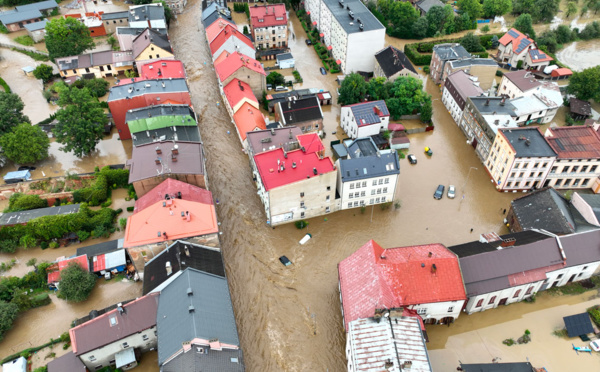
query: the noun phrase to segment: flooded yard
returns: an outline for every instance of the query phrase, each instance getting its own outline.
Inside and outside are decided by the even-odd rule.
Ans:
[[[574,42],[567,45],[556,53],[556,57],[565,64],[575,71],[581,71],[587,68],[597,66],[600,59],[600,40],[595,40]]]

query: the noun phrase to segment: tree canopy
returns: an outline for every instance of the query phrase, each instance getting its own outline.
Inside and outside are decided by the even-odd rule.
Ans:
[[[28,210],[48,207],[48,203],[46,199],[41,198],[37,195],[24,194],[19,192],[16,192],[10,196],[9,201],[9,207],[3,211],[6,212],[11,212],[24,211]]]
[[[525,34],[528,34],[531,38],[535,39],[535,31],[533,27],[533,23],[532,18],[530,14],[524,13],[526,14],[521,14],[515,21],[513,25],[514,28],[521,32]]]
[[[0,135],[10,132],[15,127],[21,123],[30,122],[29,118],[22,113],[24,107],[24,103],[18,95],[13,93],[8,93],[0,91]]]
[[[69,266],[61,271],[61,280],[60,280],[58,297],[68,300],[68,301],[79,302],[86,300],[95,286],[96,280],[95,275],[85,270],[75,263],[71,263]]]
[[[5,156],[16,164],[28,164],[40,161],[48,157],[49,141],[47,134],[38,126],[33,126],[29,123],[23,123],[13,128],[10,132],[0,137],[0,145]]]
[[[484,15],[488,18],[494,18],[492,17],[503,15],[511,12],[513,5],[512,0],[483,0],[483,9]]]
[[[342,83],[340,88],[340,92],[338,98],[338,103],[341,105],[347,105],[357,103],[362,101],[366,98],[367,88],[367,84],[362,76],[356,73],[351,73],[345,77]]]
[[[532,13],[537,22],[547,22],[551,21],[558,12],[559,8],[560,0],[536,0],[534,8]]]
[[[479,0],[459,0],[457,5],[461,13],[468,13],[471,20],[475,20],[479,18],[483,15],[483,7]]]
[[[266,78],[266,80],[267,84],[271,84],[273,87],[283,85],[285,84],[285,79],[283,75],[278,72],[274,71],[273,70]]]
[[[569,84],[566,91],[570,94],[574,94],[578,99],[585,100],[593,99],[597,102],[600,102],[600,66],[596,66],[579,72],[573,72],[573,74],[569,81]]]
[[[109,122],[98,101],[92,97],[88,89],[86,88],[81,89],[73,87],[60,86],[59,89],[59,99],[58,103],[62,108],[56,112],[56,118],[58,122],[53,131],[57,141],[64,146],[59,149],[65,152],[73,151],[76,156],[80,157],[88,154],[95,149],[97,144],[103,135],[104,126]]]
[[[44,84],[48,82],[52,79],[53,75],[53,70],[51,66],[45,64],[41,64],[35,68],[33,72],[33,74],[36,78],[42,80]]]
[[[86,25],[74,18],[68,17],[66,18],[56,18],[49,21],[46,25],[46,34],[45,38],[46,46],[50,57],[53,61],[57,58],[61,57],[78,55],[87,50],[94,48],[95,44],[90,35],[90,32]]]
[[[6,332],[12,327],[13,323],[17,317],[18,313],[18,307],[16,304],[0,301],[0,341]]]
[[[462,45],[468,52],[472,53],[481,52],[485,51],[485,49],[481,44],[480,38],[472,33],[473,32],[470,32],[462,38],[460,40],[460,45]]]

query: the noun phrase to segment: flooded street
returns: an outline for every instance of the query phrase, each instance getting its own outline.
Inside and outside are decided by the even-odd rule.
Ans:
[[[233,129],[225,109],[215,103],[221,101],[212,66],[202,64],[210,59],[202,26],[198,24],[200,1],[189,2],[186,14],[180,15],[169,31],[177,56],[186,64],[194,105],[201,119],[200,128],[206,148],[208,172],[213,186],[211,190],[221,202],[218,207],[219,218],[222,222],[222,247],[238,323],[241,342],[249,371],[344,371],[346,364],[344,352],[345,336],[342,326],[337,281],[337,264],[372,237],[385,247],[437,242],[449,245],[477,238],[479,232],[503,231],[501,212],[515,195],[496,193],[472,149],[441,103],[440,94],[432,83],[426,89],[434,95],[434,109],[438,126],[435,131],[411,136],[411,150],[419,160],[419,165],[409,166],[406,160],[401,161],[400,183],[396,197],[403,204],[399,210],[368,209],[363,215],[359,209],[341,212],[310,220],[308,230],[314,238],[302,247],[297,242],[306,232],[287,225],[273,229],[269,228],[249,170],[247,157],[241,152],[237,137],[226,132]],[[297,67],[304,80],[303,87],[323,88],[335,95],[335,75],[321,76],[318,68],[320,64],[313,49],[304,45],[305,34],[292,14],[290,44],[292,53],[297,57]],[[439,183],[456,185],[459,193],[465,193],[465,201],[445,199],[436,202],[431,195]],[[342,131],[338,126],[339,107],[326,108],[325,127],[328,135],[324,141],[327,146],[333,130]],[[287,268],[282,266],[277,259],[286,254],[295,264]],[[426,145],[432,147],[434,155],[427,159],[422,150]],[[465,184],[470,167],[477,167],[470,176],[469,183]]]
[[[567,45],[556,53],[556,57],[565,64],[575,71],[581,71],[587,68],[597,66],[600,59],[600,40],[596,39],[597,40],[582,41],[574,42]]]
[[[494,310],[461,317],[450,327],[436,327],[428,326],[427,331],[431,342],[428,345],[432,368],[437,372],[454,372],[460,361],[464,363],[491,363],[495,357],[502,363],[530,361],[537,368],[545,367],[549,371],[590,371],[597,370],[600,363],[600,354],[576,353],[572,349],[572,343],[576,346],[587,346],[588,342],[583,342],[578,338],[563,338],[553,335],[552,331],[564,328],[563,317],[580,313],[599,302],[595,290],[577,296],[553,296],[547,293],[538,294],[535,304],[523,302],[500,307]],[[532,341],[527,344],[508,346],[501,343],[504,339],[521,337],[527,328],[531,333]]]

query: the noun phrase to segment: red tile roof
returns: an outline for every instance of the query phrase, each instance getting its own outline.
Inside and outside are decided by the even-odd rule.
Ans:
[[[167,60],[160,59],[144,64],[141,68],[140,79],[151,80],[158,79],[181,78],[186,78],[186,74],[184,66],[182,62],[178,60]]]
[[[513,28],[512,28],[499,39],[499,43],[505,46],[507,46],[511,41],[512,43],[513,52],[520,53],[522,49],[519,51],[520,46],[522,47],[521,43],[525,44],[530,43],[528,45],[535,42],[519,31]]]
[[[310,133],[306,134],[302,134],[297,136],[300,146],[305,148],[306,153],[318,153],[324,151],[324,146],[321,141],[320,137],[315,133]]]
[[[376,308],[395,308],[412,305],[449,301],[465,300],[466,296],[457,257],[443,245],[435,244],[384,249],[372,240],[338,264],[338,268],[343,305],[344,318],[346,330],[349,322],[361,318],[373,317]]]
[[[335,171],[333,163],[329,157],[321,158],[315,153],[304,152],[300,149],[287,152],[287,159],[284,155],[284,149],[279,148],[261,153],[253,156],[263,184],[267,191],[275,188],[318,176],[313,173],[315,168],[318,174],[322,174]],[[278,170],[278,160],[281,166],[285,167],[283,171]]]
[[[261,63],[252,58],[246,56],[238,52],[229,55],[223,60],[219,63],[215,65],[215,69],[220,81],[222,82],[232,75],[235,72],[239,69],[244,67],[250,70],[263,75],[266,75]]]
[[[258,6],[254,6],[250,7],[250,15],[252,28],[259,28],[275,26],[280,26],[287,25],[287,20],[286,9],[284,4],[272,4],[274,5]]]
[[[559,68],[552,71],[551,74],[552,77],[565,76],[569,76],[573,74],[573,73],[570,69],[566,68]]]
[[[217,233],[218,229],[216,214],[214,205],[179,199],[171,199],[167,201],[159,201],[129,217],[125,233],[124,247],[128,248],[166,241]],[[186,216],[189,211],[189,222]]]
[[[165,200],[165,195],[168,194],[175,199],[179,191],[182,199],[207,204],[213,204],[212,192],[193,185],[177,180],[170,178],[168,178],[138,199],[135,203],[134,213],[141,211],[154,204],[157,202]]]
[[[56,266],[58,270],[48,273],[48,283],[55,283],[60,281],[60,272],[67,267],[69,264],[74,263],[78,264],[83,270],[89,271],[89,263],[87,254],[75,257],[66,259],[60,260]]]
[[[254,49],[254,47],[250,39],[245,35],[238,31],[236,27],[230,25],[226,25],[216,37],[210,42],[210,46],[211,54],[216,53],[223,44],[232,37],[236,38],[242,43],[246,44],[249,48]]]
[[[511,287],[532,283],[546,279],[546,273],[561,269],[565,267],[564,263],[561,263],[549,266],[548,266],[514,274],[508,275],[508,279]]]
[[[243,142],[246,138],[246,133],[256,130],[262,130],[266,129],[266,125],[264,117],[260,111],[251,105],[247,102],[242,105],[234,115],[233,118],[239,134]]]
[[[245,98],[250,101],[255,102],[258,107],[258,101],[248,84],[238,79],[234,79],[225,86],[223,90],[229,104],[232,109],[241,101]]]
[[[546,139],[554,151],[556,152],[559,159],[600,159],[600,136],[592,127],[576,126],[566,127],[548,128]]]
[[[237,26],[234,23],[223,18],[219,18],[218,20],[214,22],[209,26],[205,29],[208,43],[212,42],[216,36],[220,33],[222,29],[228,25],[235,27]]]
[[[159,293],[152,293],[147,295],[126,304],[123,307],[125,311],[121,314],[118,309],[114,309],[69,330],[73,353],[78,356],[88,352],[120,340],[130,335],[135,334],[150,328],[156,325],[156,317]],[[114,324],[115,325],[111,326],[111,318]]]
[[[213,65],[216,66],[227,58],[230,54],[229,52],[225,51],[224,51],[214,60]]]

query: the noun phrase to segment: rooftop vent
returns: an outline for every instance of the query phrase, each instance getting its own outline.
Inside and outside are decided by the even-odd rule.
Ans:
[[[186,292],[188,296],[189,296],[193,295],[193,291],[191,287],[188,287]]]
[[[172,267],[170,261],[167,261],[165,264],[166,271],[168,276],[172,274]],[[160,231],[159,234],[160,236]]]
[[[431,272],[434,273],[437,271],[437,267],[436,264],[433,264],[431,268]]]
[[[195,307],[192,305],[191,304],[188,308],[188,312],[191,313],[195,312]]]
[[[313,168],[313,174],[316,175],[318,174],[318,172],[316,168]]]

